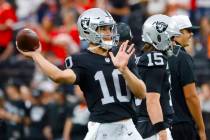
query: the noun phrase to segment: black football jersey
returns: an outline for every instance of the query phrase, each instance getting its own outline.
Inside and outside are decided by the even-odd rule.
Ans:
[[[90,120],[95,122],[99,122],[101,123],[118,121],[127,118],[131,118],[134,113],[131,103],[131,93],[127,88],[126,83],[119,70],[115,68],[110,57],[102,56],[91,52],[87,50],[71,56],[66,59],[66,64],[67,68],[71,68],[75,73],[77,78],[75,84],[79,85],[84,94],[90,113]],[[135,71],[135,64],[129,64],[128,66],[131,71]]]
[[[147,88],[148,95],[150,91],[151,92],[156,92],[160,94],[160,102],[162,109],[164,117],[165,118],[170,115],[171,116],[174,112],[173,110],[170,92],[171,88],[170,82],[170,72],[168,66],[167,57],[164,53],[156,51],[145,53],[144,53],[140,56],[136,56],[136,62],[138,67],[138,71],[140,76],[145,83]],[[136,99],[137,115],[138,116],[148,116],[148,114],[146,106],[146,98],[141,101],[138,100],[140,99]]]
[[[172,101],[175,112],[175,114],[173,119],[173,123],[176,124],[182,123],[185,122],[189,123],[194,124],[194,121],[191,114],[186,102],[184,94],[183,87],[187,85],[195,82],[194,72],[193,70],[194,66],[192,57],[186,52],[184,48],[179,46],[180,45],[176,45],[175,47],[174,45],[174,53],[178,55],[169,57],[169,67],[171,72],[172,86]]]

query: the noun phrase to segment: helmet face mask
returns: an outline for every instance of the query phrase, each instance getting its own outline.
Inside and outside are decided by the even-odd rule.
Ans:
[[[80,34],[80,38],[84,39],[94,44],[98,45],[104,49],[108,50],[112,48],[113,46],[117,45],[117,43],[119,39],[117,32],[116,24],[114,20],[110,14],[106,11],[103,10],[99,8],[93,8],[84,12],[79,18],[77,23]],[[105,34],[102,29],[104,29],[105,28],[110,28],[110,34]],[[110,37],[110,41],[109,41],[106,39]]]
[[[118,43],[119,37],[118,37],[116,24],[112,25],[108,25],[100,26],[96,29],[97,34],[96,32],[96,35],[99,39],[99,43],[98,43],[102,48],[107,49],[111,49],[112,46],[116,46]]]
[[[179,31],[178,27],[174,21],[169,17],[165,15],[157,14],[159,15],[154,15],[148,18],[145,22],[143,26],[143,30],[142,39],[143,41],[150,44],[156,49],[162,51],[167,51],[173,48],[173,44],[171,38],[175,36],[177,36],[181,34]]]

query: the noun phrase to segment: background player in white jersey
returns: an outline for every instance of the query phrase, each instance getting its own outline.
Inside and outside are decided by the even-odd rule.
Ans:
[[[87,50],[71,56],[66,59],[66,65],[69,69],[63,70],[59,69],[44,58],[38,50],[33,52],[25,52],[18,50],[24,55],[30,57],[37,63],[44,73],[56,82],[74,84],[78,84],[84,93],[90,113],[89,131],[86,136],[85,140],[140,140],[142,139],[140,135],[133,124],[132,119],[134,112],[132,108],[131,99],[133,95],[139,98],[144,98],[146,89],[144,82],[137,77],[132,71],[134,71],[136,65],[131,65],[127,62],[134,52],[133,45],[128,46],[126,42],[122,44],[118,52],[115,57],[109,50],[115,45],[117,38],[117,34],[115,24],[115,22],[112,17],[108,12],[98,8],[92,8],[82,13],[78,20],[78,27],[81,38],[82,38],[90,42]]]

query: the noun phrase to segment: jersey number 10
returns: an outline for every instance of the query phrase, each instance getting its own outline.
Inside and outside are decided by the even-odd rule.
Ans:
[[[105,104],[114,103],[115,101],[114,97],[110,95],[109,91],[105,78],[103,71],[100,71],[96,72],[96,73],[94,77],[96,81],[97,80],[99,81],[103,96],[102,100],[101,98],[102,104]],[[121,102],[129,102],[131,98],[131,96],[129,91],[126,86],[126,89],[127,95],[125,96],[122,95],[119,79],[119,75],[121,74],[118,69],[114,69],[112,73],[113,81],[116,93],[116,98]]]

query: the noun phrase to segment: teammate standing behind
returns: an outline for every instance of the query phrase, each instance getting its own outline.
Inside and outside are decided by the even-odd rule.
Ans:
[[[118,51],[120,47],[124,42],[128,40],[129,41],[128,44],[129,45],[133,44],[132,40],[133,36],[131,32],[130,26],[127,24],[123,22],[119,22],[118,24],[117,22],[117,32],[119,36],[119,41],[117,45],[117,46],[112,47],[111,52],[112,50],[113,54],[117,54]],[[133,58],[132,56],[129,60],[129,64],[137,65],[135,63],[135,61],[134,56]],[[134,47],[136,50],[135,44]],[[136,71],[135,73],[137,73]]]
[[[123,22],[121,22],[117,24],[117,31],[119,35],[119,42],[118,47],[120,45],[127,40],[132,41],[133,37],[131,30],[129,25]]]
[[[185,47],[189,46],[189,41],[193,35],[192,30],[197,27],[192,26],[191,21],[190,23],[189,17],[182,15],[177,16],[173,16],[172,18],[177,24],[180,30],[181,34],[180,36],[174,38],[176,45],[174,48],[174,52],[178,56],[173,56],[169,58],[169,65],[171,73],[172,89],[172,97],[173,105],[175,112],[175,116],[173,121],[172,130],[172,135],[174,140],[197,140],[199,134],[200,140],[206,140],[205,128],[201,112],[201,109],[199,99],[197,95],[195,83],[195,79],[193,69],[193,61],[191,56],[185,51]],[[198,126],[198,132],[195,127],[195,123]]]
[[[137,98],[144,98],[146,89],[144,82],[140,80],[131,72],[135,67],[129,65],[128,60],[134,52],[133,45],[128,47],[127,42],[122,44],[116,56],[114,56],[112,52],[109,51],[115,43],[117,36],[115,22],[108,12],[98,8],[92,8],[82,13],[78,20],[78,27],[81,38],[85,39],[90,42],[88,49],[80,53],[67,58],[66,63],[67,69],[63,71],[59,69],[44,58],[38,50],[33,52],[23,52],[19,50],[23,55],[30,57],[39,65],[43,72],[56,82],[74,84],[78,84],[83,92],[90,112],[90,121],[88,125],[89,131],[86,136],[85,140],[101,140],[105,139],[112,140],[140,140],[142,139],[140,135],[137,131],[131,119],[134,112],[133,111],[131,103],[131,97],[130,90]]]
[[[145,140],[172,140],[171,134],[169,128],[172,121],[172,116],[174,112],[171,101],[170,92],[171,88],[170,83],[170,74],[168,66],[168,61],[167,59],[168,55],[171,55],[171,51],[172,43],[171,39],[175,36],[179,35],[180,33],[175,23],[167,15],[154,15],[148,18],[145,22],[143,26],[143,30],[142,39],[145,43],[143,49],[142,55],[136,57],[136,61],[139,69],[139,74],[146,85],[147,89],[146,99],[141,100],[143,101],[136,100],[137,110],[137,123],[136,125],[138,130],[142,136]]]

